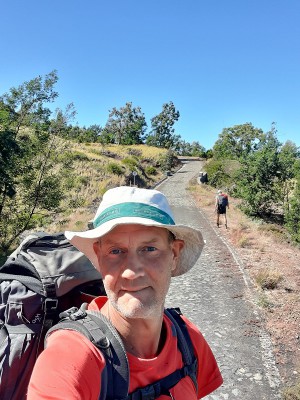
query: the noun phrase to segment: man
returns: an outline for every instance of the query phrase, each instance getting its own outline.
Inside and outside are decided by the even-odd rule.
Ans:
[[[220,215],[223,215],[226,229],[227,229],[227,221],[226,208],[229,208],[229,203],[227,194],[223,193],[222,190],[218,190],[217,195],[215,201],[215,209],[217,216],[217,227],[221,226],[220,225]]]
[[[134,187],[119,187],[106,191],[93,221],[94,229],[83,232],[66,232],[65,234],[72,244],[85,254],[102,275],[107,297],[98,297],[89,304],[89,310],[100,310],[116,328],[122,340],[128,357],[130,370],[130,393],[140,387],[144,387],[173,372],[183,366],[181,354],[177,347],[177,339],[172,328],[172,322],[164,313],[165,300],[172,277],[184,274],[195,264],[203,248],[202,234],[197,230],[183,225],[175,225],[169,204],[163,194],[156,190],[141,189]],[[49,337],[46,348],[37,360],[29,385],[28,400],[44,399],[97,400],[101,389],[101,373],[105,366],[104,356],[90,341],[77,332],[62,330],[53,332]],[[195,400],[208,395],[222,384],[222,378],[211,350],[196,326],[184,318],[189,332],[198,361],[197,379],[198,385],[197,391],[189,375],[182,379],[169,391],[169,395],[160,395],[158,399]]]

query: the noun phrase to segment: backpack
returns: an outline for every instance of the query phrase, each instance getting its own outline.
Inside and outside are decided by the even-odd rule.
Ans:
[[[129,381],[129,372],[127,356],[121,339],[112,324],[99,312],[86,310],[86,303],[82,304],[83,299],[90,301],[93,297],[105,294],[101,276],[87,258],[67,241],[63,233],[51,235],[44,232],[39,232],[28,236],[10,256],[0,270],[0,399],[5,400],[25,400],[28,385],[35,362],[44,347],[44,342],[52,331],[59,329],[71,329],[80,332],[102,351],[106,360],[106,367],[103,371],[100,400],[108,399],[113,400],[149,400],[154,399],[165,393],[181,379],[189,374],[197,391],[197,362],[188,331],[178,309],[166,309],[165,312],[172,321],[178,338],[178,345],[183,357],[184,367],[159,381],[128,395]]]
[[[223,208],[227,206],[228,204],[228,196],[225,194],[221,194],[219,195],[218,196],[218,205],[221,205]]]
[[[5,400],[20,400],[25,399],[30,376],[37,357],[44,348],[44,338],[46,333],[51,326],[59,321],[59,315],[61,311],[82,303],[81,296],[98,295],[105,294],[100,274],[86,257],[67,241],[63,233],[51,235],[44,232],[39,232],[27,236],[17,249],[8,257],[6,262],[0,267],[0,399]]]

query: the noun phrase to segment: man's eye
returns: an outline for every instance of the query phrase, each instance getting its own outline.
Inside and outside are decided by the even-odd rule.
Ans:
[[[110,254],[117,255],[122,253],[123,252],[119,249],[112,249],[110,252]]]
[[[152,246],[148,246],[143,249],[143,250],[147,252],[152,252],[157,250],[156,247]]]

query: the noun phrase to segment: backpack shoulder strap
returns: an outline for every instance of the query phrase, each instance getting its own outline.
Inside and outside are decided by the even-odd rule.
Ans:
[[[162,394],[169,395],[169,390],[186,376],[190,376],[197,392],[197,361],[190,336],[185,323],[181,317],[181,312],[179,308],[169,308],[165,310],[165,313],[172,323],[176,331],[178,342],[178,347],[182,354],[184,366],[158,381],[153,383],[128,395],[129,385],[129,367],[125,349],[117,331],[111,323],[99,311],[85,311],[85,304],[79,310],[76,308],[70,309],[60,315],[64,318],[48,331],[46,338],[52,332],[59,329],[68,329],[77,331],[87,337],[96,346],[101,350],[106,360],[106,367],[103,372],[102,377],[101,394],[99,400],[107,399],[112,400],[150,400],[158,398]],[[107,384],[112,381],[114,384]]]
[[[102,374],[101,394],[99,400],[109,399],[116,400],[127,398],[129,387],[129,368],[128,361],[125,349],[121,339],[117,331],[107,318],[103,314],[98,311],[85,311],[87,304],[83,304],[79,310],[75,307],[61,314],[62,320],[48,331],[45,340],[51,332],[61,329],[65,329],[74,330],[86,336],[96,347],[100,349],[106,360],[106,366]],[[113,382],[113,384],[108,384],[108,382]]]
[[[181,351],[184,365],[181,369],[176,370],[170,374],[163,378],[143,388],[140,388],[128,395],[125,400],[151,400],[159,398],[162,394],[171,397],[170,393],[170,389],[176,385],[180,380],[187,376],[191,378],[197,391],[198,387],[197,380],[197,367],[198,363],[194,351],[190,336],[185,323],[181,317],[181,313],[179,308],[169,308],[165,309],[165,313],[172,323],[176,331],[179,351]]]
[[[198,364],[197,358],[196,358],[192,342],[186,325],[184,321],[181,316],[182,314],[180,308],[165,308],[165,313],[172,322],[176,330],[178,342],[178,347],[182,354],[184,364],[188,369],[188,374],[191,378],[194,384],[196,391],[198,390],[197,376]]]

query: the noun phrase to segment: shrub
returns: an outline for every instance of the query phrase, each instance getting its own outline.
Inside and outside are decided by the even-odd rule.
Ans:
[[[74,160],[83,161],[88,161],[89,159],[90,158],[83,153],[76,151],[74,151],[71,156],[71,158],[74,162]]]
[[[272,306],[272,305],[267,297],[264,293],[261,293],[259,296],[257,303],[259,307],[266,308],[271,308]]]
[[[156,175],[157,173],[157,169],[155,167],[151,166],[147,166],[145,169],[146,174],[149,175]]]
[[[269,268],[265,268],[260,271],[257,274],[255,278],[257,284],[263,289],[272,289],[270,290],[277,288],[279,283],[283,279],[281,274],[277,271],[276,270],[272,270]]]
[[[127,157],[122,160],[122,163],[126,165],[130,170],[135,170],[139,165],[139,163],[135,158],[131,157]]]
[[[69,199],[68,206],[72,208],[76,208],[80,207],[84,205],[84,199],[82,198],[77,198],[75,199]]]
[[[107,170],[108,172],[119,176],[123,174],[123,170],[121,166],[119,164],[115,163],[109,163],[107,166]]]
[[[230,180],[230,176],[225,172],[225,168],[224,159],[223,161],[217,160],[212,159],[210,162],[205,165],[205,170],[207,173],[209,184],[214,187],[220,187],[229,186]]]

